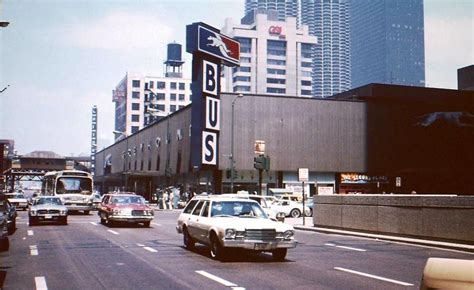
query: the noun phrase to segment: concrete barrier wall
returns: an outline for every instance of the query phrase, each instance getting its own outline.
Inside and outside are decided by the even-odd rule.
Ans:
[[[329,196],[314,196],[313,226],[356,230],[384,234],[390,234],[455,242],[474,244],[474,196],[444,196],[402,195],[333,195]]]

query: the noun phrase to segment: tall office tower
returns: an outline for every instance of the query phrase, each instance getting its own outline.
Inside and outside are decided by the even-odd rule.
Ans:
[[[382,83],[415,86],[425,86],[424,36],[424,25],[423,0],[350,0],[350,9],[351,50],[352,72],[352,87],[358,87],[370,83]]]
[[[234,24],[232,19],[226,19],[225,27],[220,31],[240,41],[240,56],[241,66],[231,68],[226,66],[223,70],[224,81],[223,90],[229,92],[247,92],[257,94],[263,94],[286,95],[308,97],[312,96],[311,86],[312,48],[317,42],[316,37],[308,35],[308,26],[297,27],[295,17],[287,17],[285,21],[279,21],[274,10],[267,11],[264,15],[264,9],[255,9],[247,14],[242,20],[240,24]]]
[[[308,25],[310,35],[316,36],[318,40],[318,44],[313,49],[313,96],[319,98],[327,97],[349,89],[351,88],[351,70],[350,45],[348,0],[302,0],[301,5],[301,16],[302,24]]]
[[[262,9],[262,11],[269,10],[273,10],[277,11],[277,18],[281,21],[285,21],[286,17],[293,17],[297,19],[297,26],[299,23],[298,10],[299,6],[298,4],[299,0],[245,0],[245,14],[249,13],[255,9],[259,10]]]

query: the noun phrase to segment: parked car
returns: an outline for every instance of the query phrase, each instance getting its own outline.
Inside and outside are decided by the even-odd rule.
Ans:
[[[0,210],[6,218],[7,223],[7,227],[8,233],[9,235],[13,234],[16,228],[16,222],[17,214],[16,209],[9,201],[5,194],[0,194]]]
[[[197,241],[209,247],[212,258],[220,260],[226,259],[228,251],[232,249],[242,249],[259,252],[271,252],[274,259],[278,261],[283,261],[287,253],[287,249],[296,247],[297,242],[294,237],[295,232],[293,226],[269,219],[262,207],[256,201],[245,198],[232,197],[215,195],[201,195],[193,198],[182,211],[178,219],[176,228],[178,233],[183,233],[183,243],[187,249],[192,249]]]
[[[2,210],[0,210],[0,252],[9,250],[9,239],[8,234],[9,236],[8,225],[8,219],[6,214],[7,213]],[[0,203],[2,202],[0,199]]]
[[[12,193],[7,193],[5,194],[12,205],[16,207],[16,209],[20,209],[27,210],[28,208],[28,200],[24,195],[23,193],[19,192],[14,192]]]
[[[28,212],[29,222],[30,226],[36,225],[39,221],[48,222],[57,222],[64,225],[67,225],[68,210],[59,197],[51,196],[40,196],[35,198],[32,205],[30,207]]]
[[[100,205],[102,198],[102,197],[98,192],[94,192],[91,197],[92,199],[93,207],[94,209],[98,209]]]
[[[302,215],[303,211],[303,204],[298,202],[283,200],[272,204],[271,207],[274,211],[279,212],[281,212],[285,214],[285,216],[289,216],[295,218],[299,217]],[[309,208],[305,205],[305,215],[309,217],[311,213]]]
[[[134,193],[110,193],[103,196],[102,201],[98,209],[98,215],[99,215],[101,224],[107,224],[111,225],[116,222],[138,223],[142,223],[145,227],[149,227],[154,217],[154,210],[146,203],[144,198]]]

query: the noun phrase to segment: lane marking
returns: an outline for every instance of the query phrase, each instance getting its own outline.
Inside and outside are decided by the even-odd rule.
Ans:
[[[154,253],[158,252],[158,251],[150,247],[142,247],[146,250]]]
[[[392,279],[387,278],[370,274],[352,270],[344,268],[338,267],[334,267],[335,270],[343,271],[346,272],[362,276],[375,279],[384,281],[400,285],[405,286],[414,286],[414,284],[409,283]]]
[[[27,235],[29,236],[33,236],[34,234],[33,230],[27,230]]]
[[[115,231],[108,229],[110,230],[106,230],[109,232],[116,235],[119,235],[119,233]]]
[[[136,245],[139,247],[145,247],[145,245],[143,244],[137,243]]]
[[[37,256],[39,253],[36,245],[30,245],[29,247],[30,251],[30,255],[33,256]]]
[[[245,288],[240,287],[234,283],[230,282],[226,280],[216,276],[204,271],[194,271],[197,273],[210,279],[223,285],[228,287],[232,287],[232,289],[237,289],[244,290]]]
[[[38,276],[36,277],[35,278],[36,289],[38,290],[45,290],[49,289],[47,287],[46,280],[44,276]]]
[[[154,225],[159,226],[163,226],[161,224],[155,223],[151,223]]]
[[[364,249],[357,248],[345,246],[337,245],[330,243],[325,243],[326,246],[336,247],[339,248],[351,250],[356,251],[362,252],[366,252],[366,250]]]
[[[95,226],[98,226],[98,223],[96,222],[91,222],[89,223]]]

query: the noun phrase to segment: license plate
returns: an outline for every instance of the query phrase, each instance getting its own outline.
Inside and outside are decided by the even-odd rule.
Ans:
[[[46,216],[45,214],[45,219],[52,219],[52,215],[47,214]]]
[[[254,245],[254,249],[257,250],[265,250],[269,248],[269,244],[267,243],[258,243]]]

